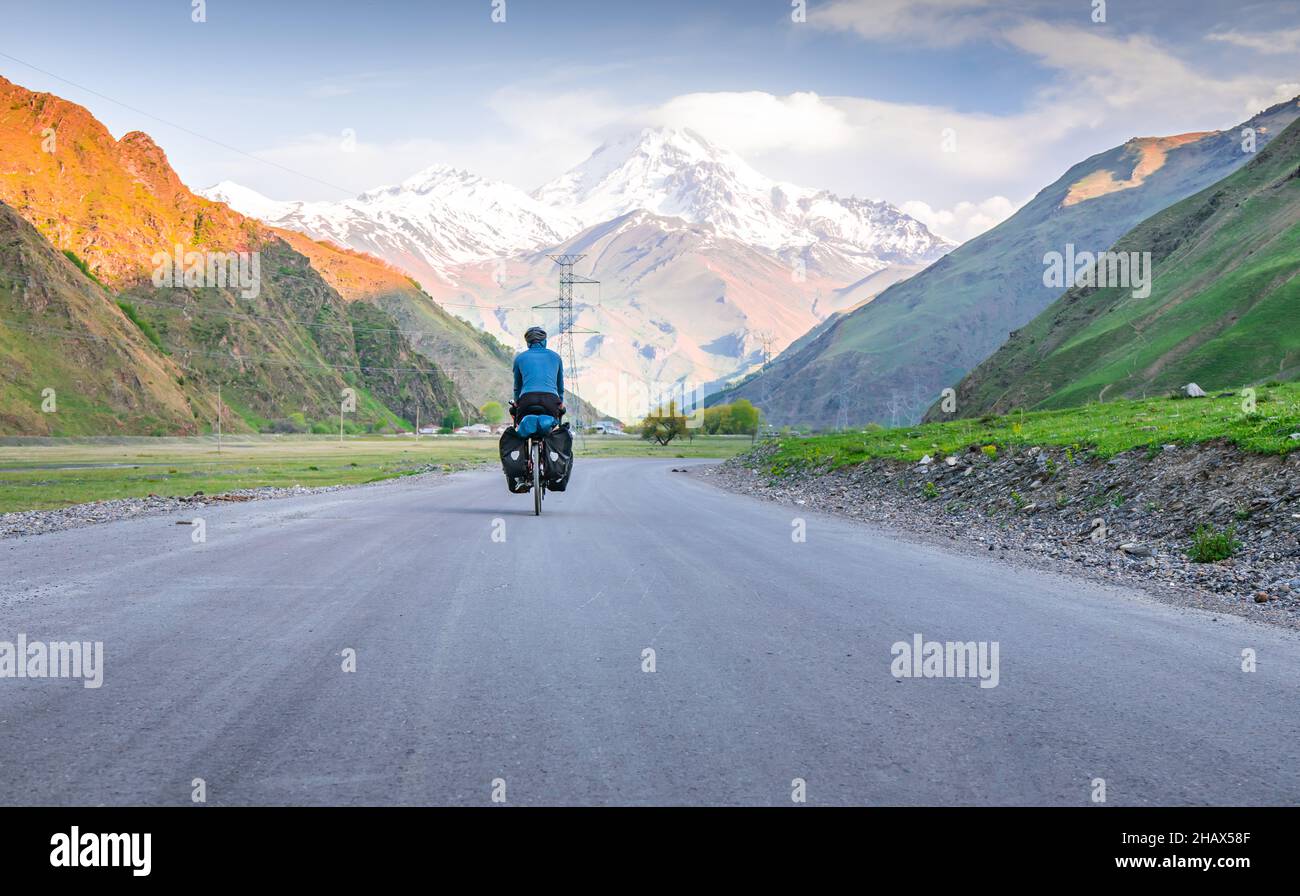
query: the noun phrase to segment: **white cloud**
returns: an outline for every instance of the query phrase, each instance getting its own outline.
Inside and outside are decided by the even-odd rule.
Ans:
[[[1186,109],[1188,96],[1197,96],[1196,112],[1203,113],[1209,108],[1233,106],[1234,114],[1248,92],[1259,87],[1261,79],[1243,75],[1232,78],[1210,76],[1198,73],[1146,35],[1115,37],[1103,30],[1087,27],[1054,25],[1044,22],[1026,22],[1004,32],[1005,39],[1013,46],[1066,77],[1045,94],[1059,106],[1063,98],[1072,101],[1071,106],[1060,110],[1076,118],[1098,120],[1112,110],[1136,109],[1149,116],[1154,105],[1167,102]]]
[[[334,135],[316,133],[302,135],[276,145],[257,149],[249,156],[224,154],[217,157],[212,166],[218,173],[217,180],[231,180],[253,188],[272,198],[283,200],[312,199],[341,200],[381,184],[394,183],[450,154],[450,147],[436,140],[414,139],[383,143],[369,143],[364,132],[357,134],[355,144],[345,144],[345,134]],[[352,145],[352,151],[345,150],[345,145]],[[207,183],[190,186],[206,187]]]
[[[1258,98],[1252,97],[1246,102],[1246,109],[1257,111],[1297,97],[1300,93],[1300,81],[1275,85],[1271,93]]]
[[[989,195],[1009,192],[1014,196],[1053,180],[1065,169],[1052,163],[1048,153],[1061,134],[1036,113],[998,117],[918,104],[896,103],[856,97],[822,97],[808,92],[779,96],[759,92],[692,94],[676,98],[647,113],[643,123],[693,128],[711,141],[736,151],[767,176],[805,186],[897,202],[915,196],[936,207],[949,207],[968,198],[973,189]],[[1025,178],[1047,178],[1026,187]]]
[[[923,201],[913,200],[902,203],[901,210],[925,224],[932,232],[959,243],[965,242],[985,232],[1008,218],[1025,203],[1015,203],[1003,196],[994,196],[980,202],[963,201],[948,209],[935,209]]]
[[[353,95],[357,91],[353,86],[332,82],[322,82],[310,85],[305,90],[307,95],[316,99],[331,99]]]
[[[757,91],[742,92],[695,93],[678,96],[648,113],[647,119],[650,124],[690,128],[710,139],[743,155],[760,155],[780,150],[792,150],[798,152],[822,152],[839,150],[851,146],[855,131],[844,111],[824,101],[816,93],[798,92],[783,96]]]
[[[1270,55],[1300,52],[1300,28],[1267,32],[1240,32],[1235,30],[1213,33],[1207,36],[1208,40],[1227,43]]]
[[[825,7],[817,8],[810,13],[809,22],[819,26],[853,32],[866,39],[905,38],[929,45],[953,45],[987,34],[991,26],[989,15],[1005,5],[991,0],[836,0]]]
[[[276,199],[315,199],[338,200],[383,185],[397,183],[434,164],[452,165],[529,190],[585,158],[599,142],[598,131],[628,115],[630,111],[599,91],[543,93],[510,86],[493,92],[486,104],[501,124],[472,141],[447,141],[423,138],[372,142],[364,131],[358,131],[352,152],[344,152],[344,135],[306,134],[254,152],[255,157],[222,155],[211,165],[220,172],[216,180],[234,180]]]
[[[835,0],[809,17],[820,27],[850,32],[874,42],[897,41],[943,46],[976,39],[1034,59],[1049,77],[1018,111],[996,115],[959,111],[939,105],[892,102],[873,98],[799,93],[782,96],[756,92],[696,93],[673,99],[653,112],[659,122],[691,127],[746,156],[764,173],[781,179],[897,201],[908,195],[936,210],[939,232],[961,239],[997,217],[998,210],[968,201],[972,192],[987,196],[1023,195],[1056,179],[1072,164],[1134,137],[1231,127],[1258,110],[1295,94],[1292,86],[1244,67],[1224,78],[1194,67],[1152,37],[1084,24],[1059,24],[1033,17],[1033,3],[1003,0]],[[955,136],[955,145],[943,146],[943,134]]]
[[[1188,64],[1152,37],[1087,24],[1087,13],[1066,24],[1047,20],[1026,0],[835,0],[809,20],[825,28],[852,32],[872,42],[896,41],[943,46],[972,41],[1004,46],[1036,59],[1043,67],[1057,73],[1057,80],[1041,90],[1025,111],[1011,118],[1033,119],[1061,134],[1077,128],[1096,128],[1124,119],[1114,113],[1129,111],[1138,125],[1143,118],[1157,125],[1160,109],[1178,110],[1186,120],[1195,114],[1211,126],[1232,124],[1258,110],[1257,97],[1285,98],[1282,87],[1274,89],[1278,79],[1242,66],[1230,75],[1212,74]],[[1208,39],[1226,42],[1268,54],[1283,54],[1300,49],[1300,28],[1265,33],[1228,31],[1208,35]],[[1195,105],[1187,103],[1189,95],[1198,98]]]
[[[1213,75],[1196,70],[1149,37],[1139,34],[1120,39],[1090,27],[1052,25],[1044,22],[1027,22],[1005,32],[1008,42],[1063,75],[1059,82],[1040,92],[1038,105],[1050,108],[1054,122],[1066,128],[1094,127],[1132,122],[1134,136],[1160,135],[1186,130],[1229,128],[1265,107],[1294,96],[1293,84],[1278,84],[1275,77],[1241,68],[1233,76]]]
[[[986,41],[1035,60],[1049,74],[1048,82],[1013,113],[988,114],[866,97],[751,91],[686,93],[649,107],[630,106],[604,88],[552,89],[532,83],[498,88],[487,98],[488,121],[480,136],[469,140],[416,139],[374,144],[360,132],[355,153],[341,153],[342,135],[307,135],[257,154],[306,175],[356,191],[399,181],[433,163],[453,164],[530,190],[583,160],[603,139],[649,124],[691,128],[739,153],[767,176],[804,185],[899,202],[907,198],[935,231],[953,239],[967,239],[1005,217],[1011,204],[1005,197],[1025,195],[1058,178],[1071,165],[1130,138],[1232,126],[1262,108],[1300,93],[1300,86],[1241,67],[1228,77],[1215,77],[1190,64],[1151,37],[1085,25],[1063,25],[1031,18],[1025,3],[1002,0],[839,0],[813,10],[820,26],[852,32],[870,40]],[[339,198],[343,194],[247,159],[225,157],[221,177],[242,182],[276,198]],[[1234,35],[1230,42],[1254,41],[1255,35]]]
[[[488,107],[508,130],[512,138],[527,141],[532,145],[571,140],[576,133],[581,143],[589,144],[589,136],[611,123],[627,118],[633,111],[606,92],[597,90],[574,90],[566,91],[538,90],[528,87],[513,85],[495,90],[488,99]]]

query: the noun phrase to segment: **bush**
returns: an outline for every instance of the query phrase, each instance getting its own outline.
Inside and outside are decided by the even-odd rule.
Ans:
[[[746,399],[739,399],[733,403],[714,406],[703,410],[702,430],[706,434],[742,434],[756,436],[762,424],[761,412]]]
[[[666,407],[661,407],[651,411],[643,420],[640,426],[642,440],[655,440],[661,446],[666,446],[675,438],[687,432],[688,418],[679,413],[675,401],[670,401]]]
[[[1243,544],[1235,538],[1235,526],[1230,526],[1222,531],[1203,524],[1195,531],[1188,555],[1193,562],[1202,563],[1217,562],[1234,556]]]
[[[70,261],[90,280],[102,288],[106,288],[96,275],[91,271],[87,263],[71,250],[63,250],[63,254]]]
[[[141,318],[133,305],[123,301],[117,301],[118,306],[126,316],[154,346],[165,354],[166,351],[157,332],[148,322]]]
[[[268,422],[263,431],[268,433],[277,434],[296,434],[305,432],[306,428],[305,424],[300,424],[290,419],[276,419]]]

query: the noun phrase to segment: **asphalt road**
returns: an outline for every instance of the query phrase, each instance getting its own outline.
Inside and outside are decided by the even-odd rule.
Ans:
[[[1242,621],[1171,608],[1136,595],[903,540],[868,526],[808,513],[803,543],[790,509],[723,492],[669,467],[694,461],[580,460],[569,493],[549,497],[542,518],[532,517],[530,497],[509,495],[499,474],[478,472],[289,499],[203,508],[207,541],[194,544],[185,517],[156,517],[0,542],[0,639],[103,641],[103,686],[92,690],[73,680],[0,678],[0,804],[190,804],[194,779],[204,779],[208,804],[490,804],[496,778],[509,804],[792,804],[792,780],[805,780],[807,804],[1091,804],[1094,779],[1104,778],[1108,805],[1300,803],[1300,637]],[[894,679],[891,646],[918,633],[926,640],[999,643],[998,685],[984,688],[972,677]],[[1257,672],[1241,670],[1246,648],[1256,651]],[[346,649],[355,650],[356,672],[342,671]]]

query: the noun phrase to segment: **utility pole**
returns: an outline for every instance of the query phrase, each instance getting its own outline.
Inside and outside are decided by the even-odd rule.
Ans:
[[[221,391],[222,387],[219,383],[218,388],[218,404],[217,427],[217,453],[221,454],[222,428],[223,407]]]
[[[753,334],[762,346],[762,362],[758,378],[761,383],[757,397],[760,410],[767,408],[770,412],[771,384],[768,377],[762,375],[769,370],[772,358],[772,344],[774,340],[773,334],[768,331],[759,331]]]
[[[903,401],[901,393],[896,390],[891,390],[888,406],[890,412],[891,428],[897,428],[898,424],[899,414],[902,409]]]
[[[775,337],[769,332],[761,331],[755,334],[762,346],[762,357],[763,359],[761,369],[766,370],[770,366],[771,360],[771,347]]]
[[[415,440],[418,441],[420,434],[420,406],[417,400],[416,410],[415,429]]]
[[[576,385],[579,373],[576,361],[576,349],[573,338],[574,334],[594,334],[598,331],[577,328],[573,286],[577,284],[596,284],[600,282],[574,273],[573,268],[576,263],[586,257],[582,254],[548,255],[560,268],[559,292],[557,299],[551,302],[535,305],[534,309],[557,309],[559,317],[559,323],[550,346],[562,359],[567,390],[579,395]],[[580,433],[583,425],[580,418],[574,421]]]

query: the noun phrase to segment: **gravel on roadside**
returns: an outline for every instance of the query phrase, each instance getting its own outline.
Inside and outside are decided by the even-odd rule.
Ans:
[[[238,489],[212,495],[199,492],[191,496],[167,497],[152,495],[145,497],[115,499],[68,506],[62,508],[13,512],[0,514],[0,539],[54,532],[138,517],[163,515],[215,504],[274,499],[324,493],[356,488],[380,486],[411,478],[439,477],[468,468],[464,465],[431,464],[401,476],[365,483],[309,487],[299,486]]]
[[[840,467],[773,470],[774,442],[721,464],[700,470],[698,475],[721,486],[764,499],[877,524],[898,533],[1060,572],[1072,572],[1110,583],[1141,588],[1163,602],[1236,615],[1300,630],[1300,451],[1286,457],[1250,455],[1223,443],[1135,450],[1104,460],[1064,449],[1032,447],[991,455],[976,449],[955,457],[927,458],[916,464],[880,460]],[[1234,556],[1217,562],[1193,562],[1188,553],[1194,532],[1203,525],[1238,542]]]

